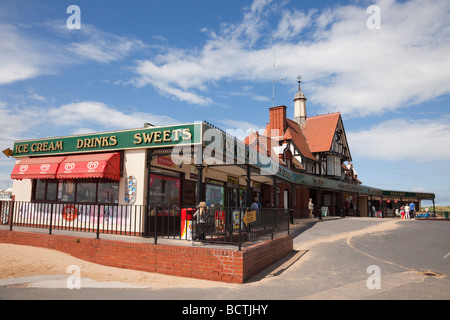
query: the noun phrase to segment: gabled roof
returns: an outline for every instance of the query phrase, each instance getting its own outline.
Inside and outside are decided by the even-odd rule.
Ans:
[[[312,153],[309,146],[305,136],[304,135],[301,130],[299,125],[295,121],[288,119],[287,120],[287,129],[284,136],[285,139],[292,139],[293,142],[297,148],[302,154],[305,157],[316,161],[317,159]]]
[[[301,128],[304,135],[308,143],[309,148],[312,153],[325,152],[331,151],[330,150],[340,116],[340,112],[327,114],[315,116],[307,118],[305,123]]]
[[[312,154],[309,147],[305,137],[302,132],[299,126],[295,121],[286,118],[286,131],[280,135],[276,137],[271,137],[272,129],[271,125],[268,123],[265,129],[264,134],[270,138],[280,141],[291,140],[303,156],[310,159],[317,161],[316,157]]]

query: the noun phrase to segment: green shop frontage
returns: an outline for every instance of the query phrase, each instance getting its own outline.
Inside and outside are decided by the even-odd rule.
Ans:
[[[242,220],[256,198],[258,205],[258,214],[278,211],[288,215],[289,220],[309,217],[308,202],[311,197],[314,203],[314,216],[372,216],[373,207],[378,211],[385,212],[384,217],[391,216],[391,211],[399,202],[414,201],[420,206],[420,200],[434,200],[434,194],[385,191],[381,189],[334,180],[289,169],[275,158],[249,147],[236,138],[206,122],[160,127],[147,126],[142,128],[82,135],[15,141],[11,154],[16,160],[11,176],[13,183],[14,214],[8,223],[17,225],[44,226],[101,232],[113,232],[145,236],[159,234],[181,239],[187,230],[186,220],[192,219],[192,214],[200,202],[205,202],[213,220],[213,232],[223,232],[223,236],[231,234],[226,228],[238,231],[251,229]],[[269,220],[256,218],[254,224]]]

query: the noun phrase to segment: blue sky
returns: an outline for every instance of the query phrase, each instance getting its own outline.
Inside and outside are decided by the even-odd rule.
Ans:
[[[275,60],[275,104],[288,106],[288,117],[293,118],[293,97],[297,89],[296,77],[303,76],[302,91],[306,94],[308,115],[341,111],[355,168],[364,185],[393,190],[435,192],[437,205],[450,205],[450,96],[450,27],[447,20],[450,15],[450,2],[446,0],[418,1],[371,0],[367,1],[235,0],[63,1],[3,0],[0,6],[0,66],[1,150],[12,147],[14,140],[67,135],[142,127],[145,121],[159,126],[207,120],[224,129],[247,131],[265,128],[273,101],[273,65]],[[0,188],[8,187],[14,160],[2,156],[0,162]],[[67,20],[72,14],[66,12],[70,4],[80,7],[80,29],[68,29]],[[379,7],[379,15],[367,10],[372,5]],[[378,21],[380,28],[368,28]]]

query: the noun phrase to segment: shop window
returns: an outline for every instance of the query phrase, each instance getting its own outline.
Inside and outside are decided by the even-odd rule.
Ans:
[[[41,179],[37,180],[34,186],[35,193],[34,191],[34,199],[43,201],[46,200],[52,201],[56,200],[57,188],[57,181],[53,181],[39,180]]]
[[[76,198],[77,202],[88,203],[92,203],[96,201],[96,191],[97,184],[93,183],[82,183],[78,182],[77,185]]]
[[[340,158],[332,156],[327,156],[327,175],[332,176],[341,176],[341,162]]]
[[[58,183],[55,181],[50,181],[48,182],[47,183],[46,200],[53,201],[55,201],[57,197],[57,193]]]
[[[215,208],[224,207],[225,194],[225,190],[224,183],[222,182],[210,179],[207,179],[206,188],[206,201],[209,207],[210,206],[214,206]]]
[[[101,203],[118,203],[119,187],[118,183],[109,183],[105,182],[107,183],[99,183],[98,186],[98,202]]]
[[[58,201],[65,202],[75,202],[75,182],[71,181],[64,181],[59,183],[58,190]]]
[[[152,205],[165,206],[180,206],[180,187],[181,181],[180,179],[166,176],[152,175],[150,177],[150,200]]]
[[[46,184],[44,180],[37,180],[35,186],[35,199],[38,200],[46,200],[45,198],[45,194]]]
[[[118,203],[119,193],[119,182],[107,182],[99,179],[69,180],[58,181],[56,180],[41,180],[37,179],[34,183],[33,199],[36,201],[52,201],[63,202],[86,203]]]

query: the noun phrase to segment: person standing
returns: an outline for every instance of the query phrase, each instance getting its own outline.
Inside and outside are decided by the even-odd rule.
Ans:
[[[414,202],[411,202],[409,206],[410,208],[410,214],[411,218],[414,218],[415,214],[415,206]]]
[[[207,209],[206,202],[202,201],[201,201],[198,206],[198,210],[194,213],[193,217],[196,218],[196,224],[197,222],[196,228],[197,233],[195,237],[193,237],[193,238],[192,245],[194,241],[195,240],[199,240],[204,243],[205,243],[206,239],[205,234],[205,227],[206,221]]]
[[[405,219],[410,219],[410,208],[408,204],[406,204],[405,207]]]
[[[252,203],[250,208],[252,211],[256,211],[257,215],[259,213],[260,205],[257,197],[255,197],[253,203]]]
[[[311,199],[310,197],[308,205],[309,214],[309,218],[313,218],[313,213],[314,205],[312,201],[312,197]]]

